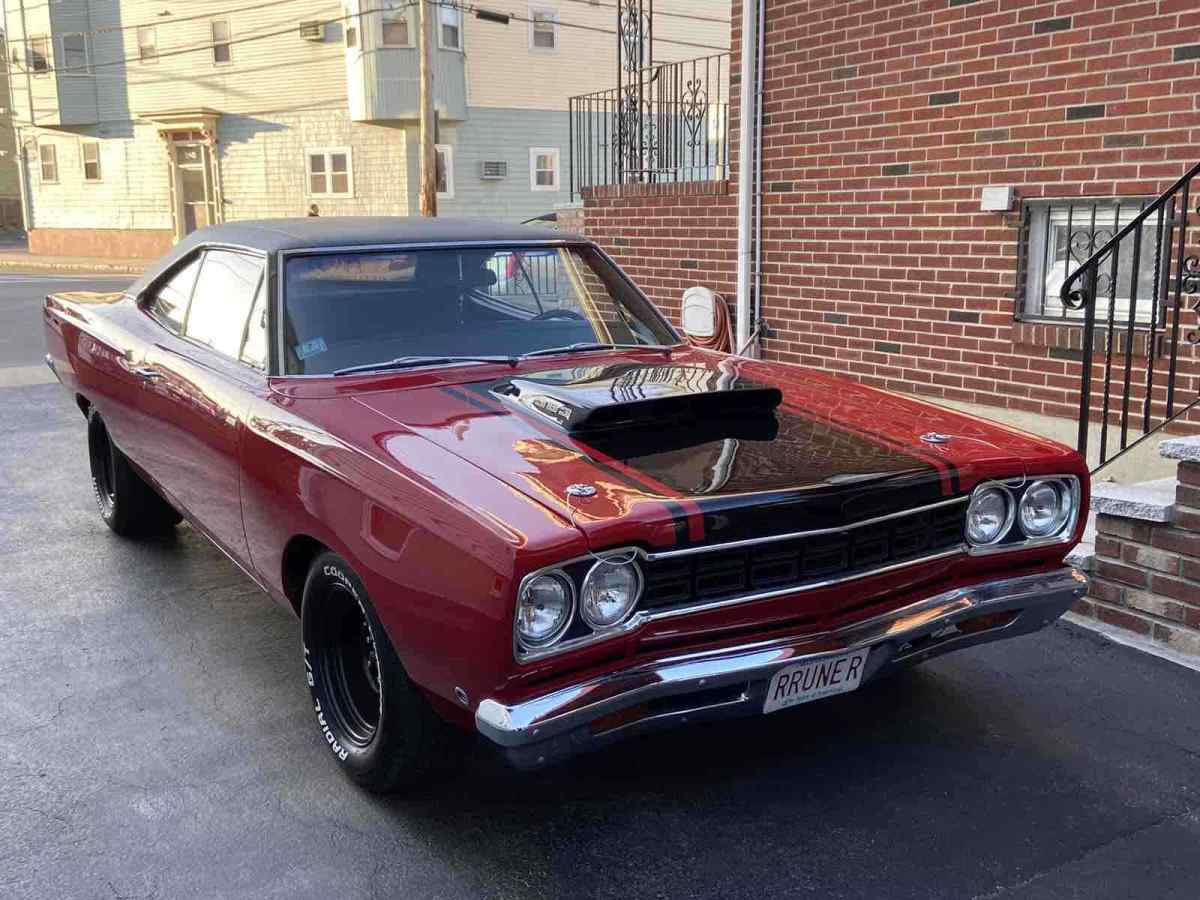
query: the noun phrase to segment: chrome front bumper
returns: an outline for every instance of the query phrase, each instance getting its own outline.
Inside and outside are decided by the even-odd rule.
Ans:
[[[1086,576],[1069,567],[1052,572],[990,582],[949,591],[838,630],[666,657],[635,665],[510,705],[486,698],[476,709],[478,731],[502,748],[510,762],[521,769],[538,767],[648,730],[761,712],[769,678],[783,666],[870,646],[862,680],[954,650],[1033,632],[1061,617],[1086,590]],[[999,613],[1015,614],[1003,624],[980,631],[958,630],[970,620]]]

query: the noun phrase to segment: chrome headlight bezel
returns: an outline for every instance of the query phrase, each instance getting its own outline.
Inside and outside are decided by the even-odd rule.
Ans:
[[[994,482],[987,482],[976,487],[971,496],[966,512],[964,527],[964,536],[970,547],[977,548],[994,547],[1005,539],[1011,532],[1016,515],[1017,501],[1007,486]],[[974,540],[970,533],[970,523],[972,512],[981,503],[984,498],[993,494],[1000,496],[1005,505],[1005,513],[1001,526],[995,536],[988,540]]]
[[[1039,479],[1030,483],[1023,491],[1018,506],[1017,521],[1022,533],[1028,538],[1038,540],[1048,538],[1061,533],[1065,525],[1072,515],[1074,508],[1074,500],[1073,493],[1067,484],[1060,479]],[[1030,526],[1026,519],[1027,504],[1034,491],[1047,486],[1055,493],[1057,507],[1048,527],[1040,530]]]
[[[550,568],[531,573],[523,579],[518,590],[513,621],[514,636],[519,646],[530,651],[541,651],[557,643],[568,630],[575,618],[578,600],[574,581],[563,570],[556,568]],[[539,639],[528,636],[520,629],[520,611],[522,600],[537,581],[544,578],[554,579],[565,586],[568,599],[568,608],[562,622],[547,636]]]
[[[614,562],[603,558],[597,560],[589,569],[582,582],[579,591],[578,611],[581,619],[594,633],[603,633],[621,626],[635,612],[644,588],[644,577],[640,566],[633,560]],[[621,615],[611,622],[597,622],[590,616],[584,599],[590,583],[607,569],[623,568],[630,568],[634,577],[634,586],[631,597]]]
[[[988,488],[999,487],[1009,492],[1012,497],[1012,517],[1005,531],[1005,537],[989,544],[975,544],[967,537],[964,521],[964,541],[969,553],[976,556],[1019,551],[1041,547],[1068,544],[1076,532],[1081,515],[1082,487],[1080,476],[1072,474],[1023,477],[983,482],[976,487],[971,496],[973,501],[976,493]],[[1021,526],[1019,512],[1021,502],[1027,489],[1040,482],[1051,482],[1058,486],[1064,503],[1069,504],[1066,515],[1059,518],[1055,528],[1043,535],[1028,535]]]

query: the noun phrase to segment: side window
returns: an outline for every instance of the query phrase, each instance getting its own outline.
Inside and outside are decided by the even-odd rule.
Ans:
[[[176,332],[181,331],[192,292],[200,266],[200,255],[197,256],[159,287],[147,306],[161,322]]]
[[[184,332],[187,337],[202,343],[233,359],[239,358],[247,321],[263,271],[263,263],[261,259],[230,251],[210,250],[205,255],[195,287],[185,323]]]
[[[259,284],[246,326],[246,332],[240,356],[242,361],[265,371],[267,356],[267,301],[268,297],[267,278],[261,278]]]

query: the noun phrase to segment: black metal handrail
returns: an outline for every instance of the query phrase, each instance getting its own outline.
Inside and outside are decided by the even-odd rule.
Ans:
[[[1122,228],[1064,280],[1060,297],[1065,308],[1083,312],[1082,365],[1077,449],[1086,457],[1092,421],[1093,367],[1096,349],[1097,301],[1107,293],[1107,308],[1103,323],[1103,398],[1100,410],[1099,469],[1200,404],[1200,396],[1182,399],[1177,409],[1176,391],[1182,320],[1185,313],[1200,314],[1200,248],[1195,243],[1198,232],[1194,227],[1189,241],[1193,182],[1200,176],[1198,163]],[[1144,234],[1151,220],[1154,224],[1152,297],[1138,298],[1139,273],[1144,263]],[[1130,249],[1127,278],[1129,285],[1127,321],[1119,323],[1116,311],[1123,250]],[[1109,421],[1113,403],[1119,403],[1120,449],[1109,456]],[[1130,442],[1130,408],[1137,390],[1141,390],[1141,412],[1140,435]],[[1145,348],[1146,364],[1144,382],[1134,382],[1134,360],[1139,343]],[[1200,345],[1200,324],[1181,335],[1186,345]],[[1165,384],[1156,384],[1156,364],[1164,355],[1168,361]],[[1113,383],[1114,355],[1125,356],[1118,384]],[[1138,323],[1139,298],[1147,309],[1149,321]],[[1197,298],[1184,302],[1184,295]]]
[[[629,74],[618,87],[569,97],[570,191],[573,200],[584,189],[614,184],[722,180],[728,176],[729,152],[729,53],[722,53],[690,60],[652,65]]]

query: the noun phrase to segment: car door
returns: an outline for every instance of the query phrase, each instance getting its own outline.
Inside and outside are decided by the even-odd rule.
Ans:
[[[145,367],[152,372],[148,390],[154,397],[158,442],[147,469],[195,523],[240,564],[250,565],[241,514],[239,447],[244,417],[255,396],[266,393],[266,375],[260,354],[250,345],[257,341],[257,328],[247,328],[254,317],[264,323],[266,295],[266,257],[233,249],[211,248],[204,252],[179,334],[164,330],[158,343],[148,351]]]

